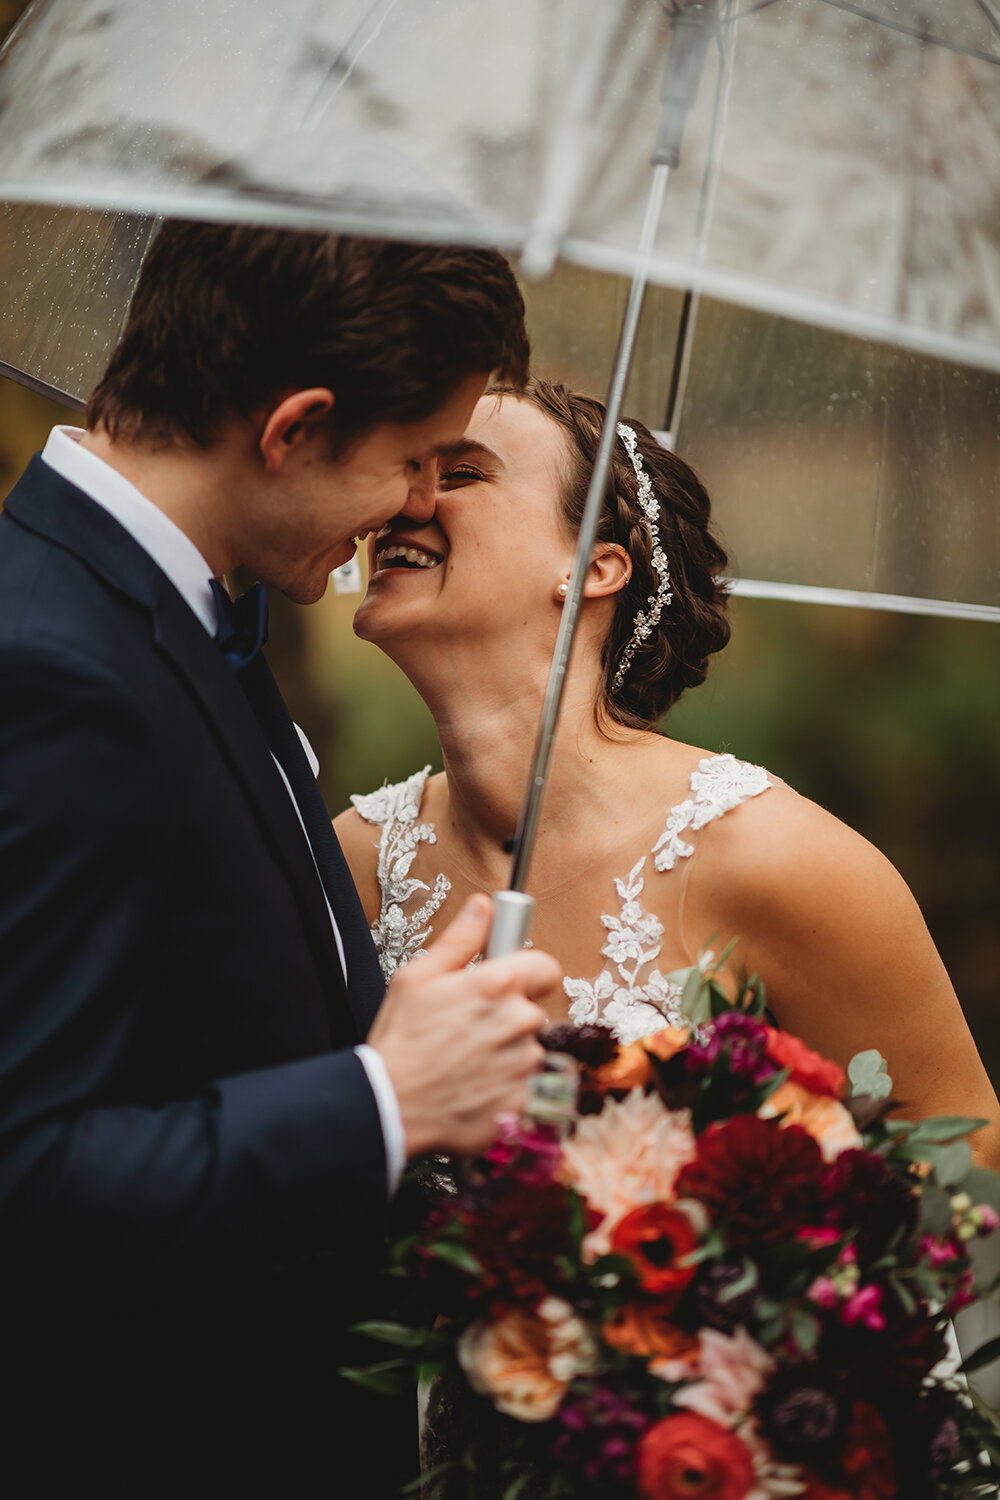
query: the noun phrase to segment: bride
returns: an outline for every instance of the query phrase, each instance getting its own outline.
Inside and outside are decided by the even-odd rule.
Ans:
[[[971,1140],[981,1162],[1000,1167],[1000,1110],[949,980],[910,891],[883,855],[838,820],[758,766],[671,740],[655,726],[685,690],[705,679],[709,656],[726,645],[725,555],[710,529],[709,498],[688,465],[658,445],[641,422],[620,423],[599,534],[588,576],[530,880],[537,903],[532,939],[558,959],[569,978],[543,1002],[552,1020],[605,1021],[626,1041],[677,1020],[679,991],[667,976],[735,938],[735,958],[765,981],[769,1009],[777,1023],[844,1066],[858,1050],[876,1048],[887,1057],[897,1099],[911,1115],[962,1113],[989,1121]],[[599,402],[539,380],[522,393],[492,393],[481,399],[464,440],[440,459],[435,514],[426,522],[401,513],[372,540],[370,585],[355,618],[355,631],[397,661],[428,704],[436,723],[446,769],[354,798],[335,825],[368,915],[386,976],[421,952],[469,892],[503,888],[510,865],[505,843],[515,830],[602,414]]]

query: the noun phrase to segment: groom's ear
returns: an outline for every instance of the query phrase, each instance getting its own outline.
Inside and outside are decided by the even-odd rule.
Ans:
[[[331,389],[317,387],[297,391],[286,397],[268,414],[258,445],[267,471],[273,473],[280,470],[290,452],[313,431],[318,424],[324,421],[333,407],[335,398]]]
[[[614,543],[599,542],[595,545],[593,557],[584,583],[583,594],[585,598],[597,598],[615,594],[626,586],[631,576],[632,568],[631,558],[623,547]]]

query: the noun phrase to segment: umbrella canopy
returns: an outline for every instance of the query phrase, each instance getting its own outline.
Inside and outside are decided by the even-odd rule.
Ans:
[[[962,604],[990,615],[1000,607],[1000,546],[991,463],[982,462],[983,434],[969,425],[971,380],[987,432],[1000,382],[960,367],[1000,373],[1000,3],[996,0],[864,0],[721,0],[709,7],[718,21],[649,259],[652,281],[713,299],[688,321],[683,405],[669,400],[679,303],[667,301],[645,377],[651,426],[670,426],[711,483],[742,574],[759,593],[797,587]],[[645,206],[671,22],[697,7],[689,0],[285,0],[173,0],[47,0],[32,7],[0,59],[0,266],[9,292],[0,356],[9,372],[79,400],[95,383],[117,334],[157,215],[186,215],[499,245],[520,253],[534,275],[561,259],[584,269],[598,289],[631,270]],[[801,456],[775,474],[775,419]],[[870,338],[913,353],[873,354]]]

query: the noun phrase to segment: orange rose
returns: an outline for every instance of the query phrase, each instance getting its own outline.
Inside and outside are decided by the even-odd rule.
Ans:
[[[651,1082],[652,1074],[648,1054],[639,1040],[627,1046],[622,1046],[613,1060],[587,1073],[586,1084],[601,1093],[613,1090],[629,1090],[636,1086],[644,1088]]]
[[[489,1397],[498,1410],[524,1422],[543,1422],[555,1413],[571,1380],[578,1374],[592,1372],[596,1361],[596,1341],[588,1328],[565,1301],[548,1296],[532,1314],[516,1308],[494,1321],[480,1321],[465,1328],[456,1347],[457,1356],[474,1390]]]
[[[781,1115],[783,1125],[799,1125],[817,1142],[826,1161],[832,1161],[844,1150],[861,1148],[863,1142],[850,1113],[839,1101],[828,1094],[816,1094],[789,1079],[770,1095],[758,1111],[760,1118],[773,1118]]]
[[[621,1306],[604,1324],[603,1336],[606,1343],[626,1354],[648,1357],[653,1356],[696,1364],[700,1348],[698,1339],[680,1328],[669,1319],[667,1307],[661,1304],[632,1302]]]
[[[639,1044],[651,1055],[663,1061],[668,1060],[690,1043],[690,1032],[684,1028],[668,1027],[642,1038]]]
[[[790,1068],[789,1080],[798,1084],[815,1094],[828,1095],[837,1099],[842,1098],[846,1087],[846,1075],[840,1066],[808,1048],[799,1038],[789,1033],[767,1027],[766,1053],[780,1068]]]

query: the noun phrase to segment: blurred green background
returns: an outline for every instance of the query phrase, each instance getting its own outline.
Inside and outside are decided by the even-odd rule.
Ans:
[[[720,527],[742,575],[1000,603],[997,456],[1000,380],[710,303],[699,314],[699,342],[677,445],[717,496]],[[1000,625],[742,598],[732,601],[733,639],[703,687],[682,700],[665,728],[678,738],[761,763],[867,836],[897,865],[915,893],[954,982],[995,1085],[1000,1084]],[[320,754],[322,787],[332,811],[358,793],[440,761],[431,718],[399,670],[350,631],[354,600],[330,592],[309,610],[274,599],[269,654],[292,710]],[[525,288],[538,372],[603,395],[625,290],[619,280],[561,267],[549,283]],[[680,300],[674,292],[653,291],[647,305],[626,409],[659,429],[663,424]],[[9,381],[0,380],[0,496],[7,491],[52,424],[76,418]],[[0,36],[23,8],[22,0],[0,0]]]

